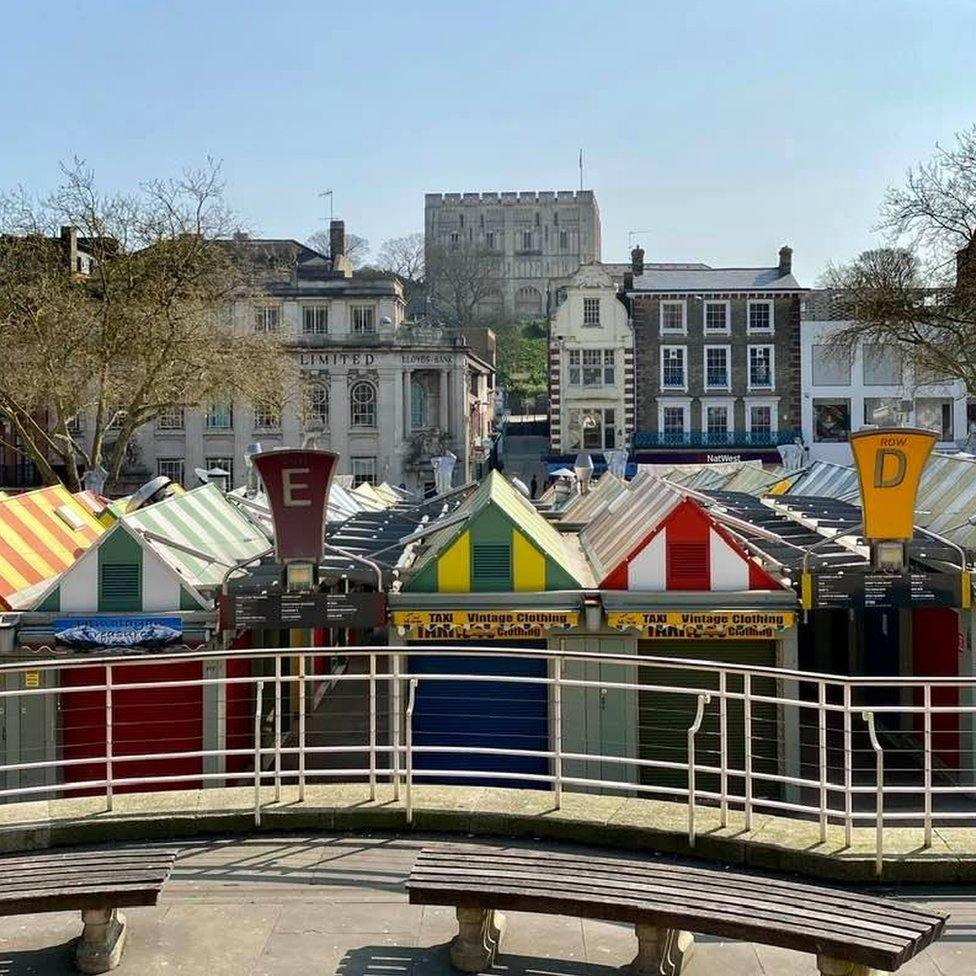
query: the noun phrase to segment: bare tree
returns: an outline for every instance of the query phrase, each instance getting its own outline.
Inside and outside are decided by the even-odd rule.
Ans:
[[[60,467],[69,488],[78,489],[82,469],[107,468],[110,484],[117,480],[136,430],[164,414],[236,397],[254,400],[282,394],[293,369],[290,356],[276,336],[237,331],[227,309],[249,293],[248,268],[236,259],[234,248],[218,242],[236,223],[223,202],[219,166],[213,161],[176,179],[151,181],[132,194],[104,194],[83,162],[64,168],[64,184],[40,201],[21,190],[0,200],[0,346],[4,351],[4,367],[0,374],[0,408],[15,436],[13,447],[30,457],[47,483],[56,482]]]
[[[958,134],[952,147],[937,147],[932,159],[911,169],[903,186],[887,190],[878,227],[888,238],[889,247],[865,252],[849,264],[829,269],[824,279],[828,287],[835,289],[853,325],[836,333],[832,344],[846,350],[860,342],[896,347],[918,371],[943,378],[962,380],[970,393],[976,392],[976,125]]]
[[[469,325],[489,317],[487,310],[500,294],[500,257],[494,253],[480,248],[462,245],[455,248],[432,247],[427,252],[426,273],[432,314],[445,324],[457,327]]]
[[[425,241],[423,233],[417,232],[405,236],[386,240],[377,253],[376,268],[398,275],[407,285],[415,285],[423,282],[425,269],[424,258]]]
[[[345,233],[345,254],[354,269],[362,267],[367,261],[369,254],[369,242],[366,238],[350,233]],[[331,257],[330,236],[328,230],[319,230],[312,234],[306,242],[307,246],[326,256]]]

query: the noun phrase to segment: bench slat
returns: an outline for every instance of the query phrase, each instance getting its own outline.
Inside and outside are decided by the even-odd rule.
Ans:
[[[730,871],[631,860],[535,852],[520,849],[466,848],[448,846],[423,849],[406,884],[412,904],[446,904],[582,916],[618,921],[652,921],[670,927],[836,956],[889,971],[897,968],[936,939],[945,927],[945,917],[864,895]]]

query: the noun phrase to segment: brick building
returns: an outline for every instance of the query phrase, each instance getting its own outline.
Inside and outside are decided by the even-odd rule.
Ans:
[[[775,266],[755,268],[713,268],[706,265],[645,265],[643,249],[633,249],[631,270],[625,275],[624,291],[631,308],[635,350],[636,422],[632,445],[638,461],[699,461],[741,459],[779,460],[777,445],[791,442],[800,435],[800,298],[803,290],[792,274],[792,250],[784,245]]]

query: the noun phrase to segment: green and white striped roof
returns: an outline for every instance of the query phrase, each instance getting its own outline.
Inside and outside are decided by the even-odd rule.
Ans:
[[[205,588],[220,586],[229,568],[253,558],[269,548],[271,542],[262,529],[227,499],[215,484],[205,484],[186,493],[148,506],[124,517],[126,523],[140,533],[149,545],[155,550],[192,585]],[[166,543],[172,542],[186,548],[177,548]],[[192,554],[185,549],[193,550],[200,555]]]

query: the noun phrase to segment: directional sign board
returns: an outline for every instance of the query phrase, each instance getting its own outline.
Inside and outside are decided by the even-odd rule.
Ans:
[[[375,593],[251,592],[235,592],[226,598],[227,617],[224,626],[228,629],[245,629],[334,628],[365,629],[384,626],[386,622],[386,600],[384,594]]]
[[[969,608],[971,601],[970,597],[971,579],[969,573],[942,573],[912,572],[896,574],[871,572],[857,572],[849,570],[841,573],[823,573],[805,574],[803,578],[803,606],[808,609],[860,609],[942,607]]]

